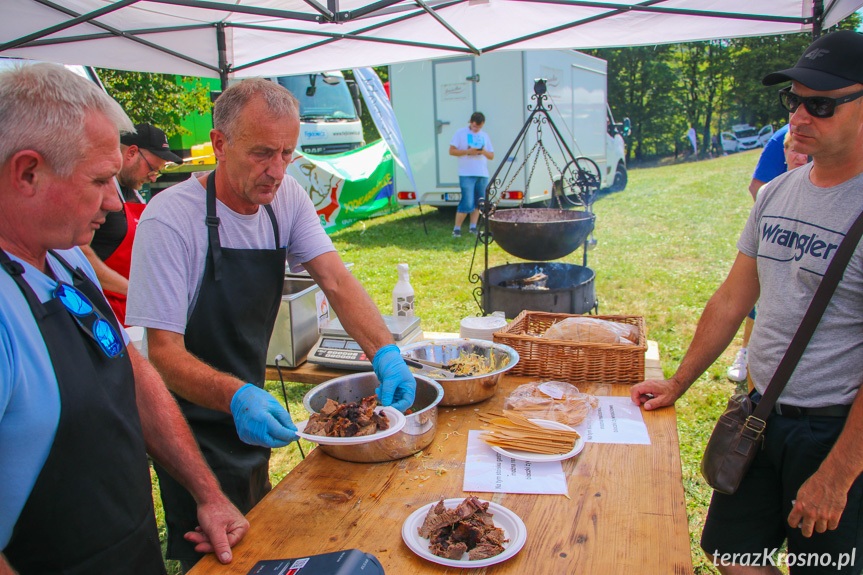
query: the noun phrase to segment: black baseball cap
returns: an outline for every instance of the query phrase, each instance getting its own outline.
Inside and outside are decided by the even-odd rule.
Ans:
[[[769,74],[762,79],[762,85],[772,85],[787,81],[796,81],[811,89],[819,91],[829,91],[844,88],[857,83],[863,83],[863,35],[849,30],[841,30],[819,37],[809,45],[794,67]]]
[[[128,133],[121,136],[121,144],[128,146],[134,145],[142,149],[146,149],[163,160],[177,164],[183,164],[183,158],[170,151],[169,146],[165,132],[147,123],[135,124],[136,133]]]

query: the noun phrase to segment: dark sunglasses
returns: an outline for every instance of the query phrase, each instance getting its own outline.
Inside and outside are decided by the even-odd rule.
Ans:
[[[779,95],[781,104],[789,113],[794,113],[802,103],[810,115],[817,118],[827,118],[833,116],[837,106],[854,100],[863,96],[863,91],[858,92],[838,98],[834,98],[822,96],[816,96],[804,97],[791,92],[791,86],[779,90]]]
[[[109,357],[114,358],[119,356],[123,351],[123,341],[109,321],[97,310],[84,294],[74,287],[64,282],[58,282],[53,294],[64,306],[70,313],[81,328],[95,340],[101,350]]]

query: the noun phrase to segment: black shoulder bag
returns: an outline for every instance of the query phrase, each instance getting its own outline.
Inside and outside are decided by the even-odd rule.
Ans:
[[[721,493],[732,494],[737,490],[762,444],[767,419],[808,344],[854,252],[863,232],[863,212],[855,221],[840,244],[822,279],[798,329],[777,368],[761,400],[753,411],[753,403],[748,394],[737,394],[730,398],[726,410],[719,419],[706,446],[701,465],[702,475],[710,486]]]

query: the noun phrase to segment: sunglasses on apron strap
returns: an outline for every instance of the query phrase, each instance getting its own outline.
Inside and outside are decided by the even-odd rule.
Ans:
[[[112,325],[105,317],[90,301],[85,295],[73,286],[59,280],[53,292],[54,297],[59,300],[75,320],[79,327],[92,338],[107,357],[115,358],[121,355],[124,348],[123,341]]]

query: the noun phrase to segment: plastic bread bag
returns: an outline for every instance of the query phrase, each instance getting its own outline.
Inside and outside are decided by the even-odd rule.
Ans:
[[[571,426],[578,425],[586,419],[592,410],[598,406],[598,401],[596,397],[580,392],[577,387],[565,382],[557,381],[537,381],[520,385],[505,398],[503,409],[517,412],[525,417],[552,420]]]
[[[638,328],[633,325],[615,322],[589,317],[571,317],[556,323],[547,330],[543,337],[548,339],[552,339],[581,342],[616,344],[635,344],[638,340]]]

